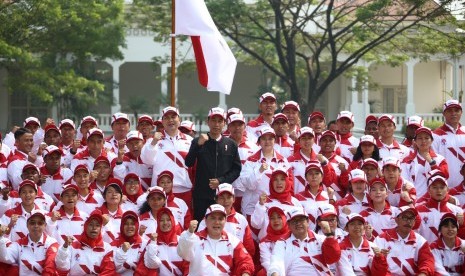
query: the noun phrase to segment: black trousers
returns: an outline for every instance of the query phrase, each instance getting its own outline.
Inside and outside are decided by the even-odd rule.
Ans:
[[[201,198],[193,196],[193,197],[194,218],[194,219],[198,221],[199,223],[204,219],[207,208],[213,204],[217,203],[214,200],[210,199]]]

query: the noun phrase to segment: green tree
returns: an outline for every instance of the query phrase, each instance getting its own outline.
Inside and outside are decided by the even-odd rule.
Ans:
[[[94,0],[9,0],[0,2],[0,66],[8,71],[7,84],[10,92],[24,91],[49,104],[56,103],[61,111],[61,116],[82,116],[84,112],[90,112],[91,107],[95,106],[100,97],[112,100],[111,92],[113,81],[104,80],[101,76],[101,71],[95,63],[107,58],[114,59],[122,59],[122,54],[119,47],[124,46],[124,31],[123,0],[102,1]]]
[[[458,55],[464,52],[462,35],[454,31],[458,25],[454,17],[450,15],[450,5],[452,0],[435,1],[419,0],[371,0],[350,1],[330,0],[326,1],[292,0],[258,0],[254,1],[232,0],[206,0],[210,12],[219,30],[233,42],[234,52],[240,60],[262,65],[279,78],[278,84],[282,84],[292,99],[299,102],[306,107],[308,111],[312,111],[318,99],[335,79],[343,75],[349,75],[366,80],[367,72],[356,68],[359,61],[380,62],[391,64],[398,64],[410,57],[426,59],[432,54],[440,53],[452,55]],[[170,16],[169,1],[155,0],[135,0],[133,11],[139,14],[144,11],[147,16],[134,17],[139,26],[151,28],[160,35],[155,39],[166,42],[170,31]]]

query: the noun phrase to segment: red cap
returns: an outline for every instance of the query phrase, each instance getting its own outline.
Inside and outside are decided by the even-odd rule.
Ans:
[[[324,120],[325,120],[324,114],[322,112],[318,111],[315,111],[311,113],[308,118],[308,125],[312,119],[316,118],[320,118]]]
[[[77,192],[75,193],[78,193],[79,189],[77,185],[75,184],[68,184],[63,186],[63,190],[61,191],[60,196],[62,196],[63,195],[65,191],[69,190],[73,190]]]
[[[337,117],[337,120],[339,120],[343,118],[347,118],[348,119],[353,123],[354,123],[354,116],[352,112],[348,111],[343,111],[339,112],[339,113]]]
[[[55,153],[53,152],[58,152],[61,156],[63,153],[63,151],[59,148],[53,145],[50,145],[46,147],[43,151],[42,156],[45,157],[50,154]]]
[[[18,190],[18,192],[20,192],[22,188],[26,186],[30,186],[34,188],[36,192],[38,191],[38,187],[37,186],[32,180],[26,179],[27,180],[23,180],[20,184]]]
[[[54,124],[50,124],[46,126],[44,130],[44,133],[48,133],[46,132],[53,130],[59,133],[61,137],[61,132],[59,128],[55,125]]]
[[[143,136],[139,131],[135,130],[136,131],[129,131],[127,135],[126,136],[126,142],[128,142],[132,140],[142,140],[142,141],[144,140]]]
[[[365,124],[367,125],[372,122],[375,122],[377,125],[378,121],[378,120],[376,116],[372,115],[368,115],[365,120]]]
[[[80,164],[76,166],[74,170],[74,173],[75,175],[77,171],[82,170],[87,171],[85,172],[90,173],[90,171],[88,167],[84,164]]]
[[[228,193],[234,196],[235,195],[233,186],[231,184],[227,183],[223,183],[219,185],[216,190],[216,195],[218,196],[224,193]]]
[[[309,127],[302,127],[298,132],[298,138],[301,139],[299,138],[306,134],[310,134],[311,136],[315,137],[315,134],[313,129]]]
[[[387,187],[388,189],[387,184],[384,180],[384,179],[376,177],[370,181],[369,184],[369,188],[371,191],[372,186],[377,183],[379,183],[383,185],[387,190]]]
[[[108,181],[107,185],[106,185],[103,193],[105,194],[106,190],[111,186],[116,188],[119,193],[122,194],[122,190],[123,184],[120,179],[114,178],[109,178]]]
[[[214,116],[218,116],[224,119],[226,119],[225,113],[224,109],[223,109],[219,107],[215,107],[210,109],[208,114],[208,118],[210,118]]]
[[[367,165],[372,165],[376,167],[377,168],[379,168],[379,162],[372,158],[367,158],[362,161],[361,168],[362,168]]]
[[[273,116],[272,124],[270,125],[273,125],[276,121],[280,120],[284,120],[287,123],[289,123],[289,121],[286,115],[282,113],[278,113]]]
[[[42,218],[45,222],[46,218],[46,215],[44,210],[37,209],[33,209],[30,213],[30,215],[27,219],[27,222],[34,217],[38,216]]]
[[[407,205],[405,206],[399,207],[398,210],[399,211],[396,217],[397,217],[403,213],[410,211],[411,212],[417,216],[418,216],[418,212],[417,211],[414,207],[411,207]]]
[[[217,204],[212,204],[214,205],[209,206],[206,211],[205,217],[213,213],[220,213],[226,216],[227,215],[226,212],[225,208],[221,205]]]
[[[184,120],[186,121],[182,121],[179,127],[179,129],[185,129],[189,131],[195,131],[195,125],[192,121],[188,120]]]
[[[172,180],[174,179],[174,174],[170,171],[167,170],[160,172],[158,176],[157,177],[157,185],[158,185],[162,177],[167,176]]]
[[[31,163],[27,163],[27,165],[26,163],[22,169],[22,173],[23,173],[27,170],[31,168],[32,168],[38,172],[40,175],[40,171],[39,168],[35,165]]]
[[[123,182],[125,183],[130,179],[137,179],[140,183],[140,179],[138,175],[134,173],[130,173],[126,174],[126,175]]]
[[[389,157],[383,158],[383,169],[386,166],[390,165],[398,168],[401,169],[401,167],[400,160],[395,157],[391,156],[387,156]]]
[[[319,161],[314,160],[310,160],[312,161],[309,161],[305,169],[305,176],[310,170],[315,169],[319,171],[323,174],[323,170],[321,165]]]
[[[97,157],[94,162],[94,169],[95,167],[98,163],[103,162],[107,163],[108,165],[112,165],[111,164],[108,158],[105,156],[100,155],[100,156]]]
[[[346,224],[347,225],[352,222],[357,220],[362,222],[364,225],[366,222],[366,221],[360,214],[356,213],[352,213],[347,216],[347,220],[348,220]]]
[[[286,101],[283,105],[281,110],[283,111],[283,110],[287,108],[291,108],[296,110],[300,112],[300,107],[298,103],[294,101]]]
[[[321,135],[320,137],[320,141],[323,137],[327,136],[333,138],[335,140],[337,140],[336,135],[335,133],[329,130],[325,130]]]
[[[142,122],[147,122],[152,125],[153,125],[153,120],[151,116],[147,115],[142,115],[138,117],[138,124],[140,124]]]
[[[103,131],[100,129],[96,128],[92,128],[88,130],[87,135],[87,139],[92,136],[95,135],[99,136],[103,138],[104,136]]]
[[[413,115],[415,116],[412,116],[408,117],[406,126],[410,126],[413,125],[418,127],[422,127],[424,126],[424,122],[422,118],[419,116]]]
[[[336,209],[333,205],[329,204],[324,204],[319,207],[318,208],[318,217],[323,218],[325,218],[331,216],[336,216],[338,215]]]
[[[375,138],[371,135],[364,135],[360,137],[360,144],[365,143],[369,143],[375,145],[376,145],[376,143]]]
[[[419,128],[415,130],[415,140],[417,136],[417,135],[421,133],[425,133],[428,134],[433,140],[433,135],[431,129],[427,127],[419,127]]]

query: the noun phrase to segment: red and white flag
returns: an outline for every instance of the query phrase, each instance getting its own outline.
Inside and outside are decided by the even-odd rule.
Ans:
[[[236,68],[237,62],[229,47],[215,25],[209,13],[204,0],[175,0],[175,5],[176,18],[175,22],[176,34],[189,35],[191,38],[195,55],[198,73],[199,81],[202,86],[206,87],[208,91],[216,91],[227,94],[230,94]]]

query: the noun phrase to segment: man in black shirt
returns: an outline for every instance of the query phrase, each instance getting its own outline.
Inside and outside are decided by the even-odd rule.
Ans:
[[[237,145],[232,139],[222,136],[222,132],[225,125],[225,113],[222,108],[216,107],[209,111],[207,123],[210,130],[207,134],[203,134],[193,140],[185,161],[186,166],[191,167],[196,166],[196,174],[193,195],[194,219],[200,222],[205,215],[206,209],[212,204],[216,204],[214,199],[216,188],[222,183],[231,183],[239,177],[241,170],[241,164],[239,155]]]

